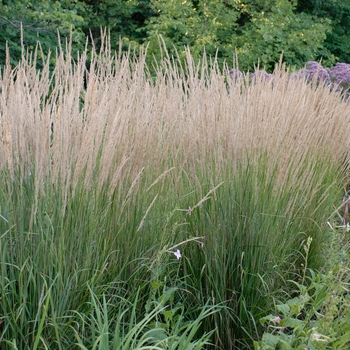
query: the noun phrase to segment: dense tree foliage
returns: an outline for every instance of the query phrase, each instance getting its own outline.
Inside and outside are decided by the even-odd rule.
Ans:
[[[131,45],[137,48],[147,43],[149,53],[156,57],[160,57],[159,36],[161,35],[169,52],[184,57],[185,53],[185,46],[189,46],[194,59],[200,59],[204,51],[208,54],[217,56],[220,63],[226,61],[229,66],[233,66],[238,56],[239,68],[244,70],[251,69],[257,64],[271,70],[282,54],[286,63],[293,66],[302,67],[306,61],[322,59],[323,65],[329,66],[338,61],[350,62],[350,0],[304,0],[219,0],[213,1],[185,0],[64,0],[44,0],[33,2],[29,0],[0,0],[0,63],[3,64],[5,59],[5,43],[8,42],[13,64],[19,59],[21,52],[21,25],[23,30],[23,47],[33,49],[39,40],[44,51],[54,50],[57,45],[57,32],[64,38],[72,35],[73,46],[76,51],[84,49],[86,37],[92,35],[99,46],[100,28],[109,28],[112,48],[117,49],[121,38],[125,47]]]
[[[273,69],[275,64],[283,52],[284,60],[290,65],[300,67],[304,65],[306,61],[316,59],[322,52],[326,61],[332,61],[332,54],[323,47],[323,43],[326,38],[326,34],[330,29],[330,21],[321,18],[317,18],[305,13],[295,13],[296,2],[276,0],[277,1],[261,1],[247,0],[242,7],[242,11],[245,19],[236,40],[240,61],[243,65],[242,69],[251,69],[253,64],[260,60],[260,65],[266,67],[267,71]]]
[[[150,42],[149,51],[156,55],[159,50],[158,38],[161,34],[169,51],[172,52],[175,48],[180,56],[185,55],[185,50],[184,45],[190,47],[192,55],[196,58],[201,58],[204,48],[209,55],[215,55],[217,50],[219,57],[228,58],[232,58],[235,48],[235,42],[233,34],[239,25],[237,22],[240,16],[238,4],[234,0],[225,1],[221,0],[208,2],[176,0],[168,2],[160,0],[152,0],[151,5],[157,15],[148,19],[147,26],[147,38]]]
[[[297,9],[301,12],[309,13],[320,18],[327,18],[331,20],[331,30],[327,32],[327,37],[324,43],[324,48],[330,51],[335,57],[337,61],[350,63],[350,0],[304,0],[299,2]]]
[[[92,15],[89,6],[83,2],[72,0],[55,1],[51,0],[32,1],[28,0],[0,0],[0,62],[4,64],[6,43],[7,42],[10,49],[11,59],[12,63],[16,63],[21,55],[21,40],[22,38],[24,48],[32,50],[39,41],[44,52],[48,52],[48,50],[55,50],[57,43],[57,36],[58,32],[64,37],[72,36],[74,48],[78,49],[83,47],[85,43],[85,34],[83,30],[88,24],[88,18]]]
[[[91,9],[92,15],[89,19],[89,24],[85,31],[91,30],[93,37],[98,41],[100,33],[100,28],[109,28],[111,37],[111,42],[117,43],[121,37],[128,41],[141,42],[147,36],[144,29],[146,20],[154,15],[149,0],[86,0],[85,2]]]

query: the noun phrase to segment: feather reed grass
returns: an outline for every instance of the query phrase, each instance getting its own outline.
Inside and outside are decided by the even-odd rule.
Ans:
[[[156,68],[156,76],[151,76],[145,62],[145,52],[138,59],[130,53],[111,53],[107,38],[101,52],[93,52],[87,69],[87,50],[74,60],[68,47],[58,51],[54,70],[50,72],[49,57],[39,73],[35,68],[35,56],[27,56],[15,67],[6,66],[1,74],[0,127],[0,184],[1,315],[0,340],[6,340],[8,348],[71,348],[99,343],[97,336],[84,330],[79,322],[91,312],[91,294],[96,307],[100,299],[101,312],[118,300],[136,300],[145,306],[153,286],[179,287],[173,297],[189,311],[182,317],[188,320],[201,316],[202,326],[195,331],[210,335],[215,346],[227,349],[247,346],[262,332],[255,320],[273,305],[271,295],[288,287],[285,281],[300,276],[300,250],[310,236],[313,240],[308,257],[308,267],[323,268],[321,256],[328,232],[326,221],[346,184],[350,145],[349,105],[326,86],[308,84],[302,79],[291,80],[284,67],[276,67],[274,81],[255,80],[249,83],[249,74],[235,80],[223,76],[215,61],[195,66],[189,52],[185,67],[166,55]],[[226,307],[204,319],[200,311],[207,303]],[[181,247],[182,258],[178,261],[171,253],[171,247]],[[142,311],[134,323],[146,328]]]

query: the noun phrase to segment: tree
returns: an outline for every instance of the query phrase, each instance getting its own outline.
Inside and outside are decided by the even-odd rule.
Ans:
[[[184,46],[188,46],[195,59],[200,59],[205,47],[207,54],[213,55],[217,54],[220,62],[226,61],[229,66],[233,66],[233,57],[237,54],[239,62],[239,67],[243,70],[252,70],[257,63],[271,71],[283,52],[283,60],[293,66],[302,67],[306,62],[322,55],[325,61],[334,63],[334,57],[328,49],[324,47],[323,43],[327,36],[327,32],[331,30],[331,21],[326,18],[321,18],[309,13],[300,13],[296,12],[297,1],[281,0],[257,0],[205,1],[173,0],[169,1],[153,0],[149,3],[155,14],[146,21],[146,29],[147,37],[144,41],[150,41],[150,52],[159,57],[159,51],[158,34],[162,36],[170,53],[174,53],[174,47],[183,56],[185,51]]]
[[[159,58],[159,35],[161,35],[170,54],[175,54],[175,49],[182,59],[185,55],[185,46],[189,47],[194,58],[200,59],[205,49],[206,53],[212,56],[218,54],[219,60],[232,60],[235,47],[234,36],[234,31],[238,26],[237,21],[239,17],[239,7],[236,1],[232,0],[205,1],[175,0],[168,1],[154,0],[150,2],[155,15],[148,19],[146,29],[147,37],[145,41],[149,41],[149,52]]]
[[[299,1],[297,9],[298,11],[310,14],[319,18],[328,18],[331,22],[331,30],[327,32],[326,38],[324,42],[324,48],[332,53],[337,61],[350,63],[350,0],[302,0],[304,1]]]
[[[134,42],[141,43],[146,36],[143,30],[146,20],[154,14],[149,4],[149,0],[86,0],[85,3],[91,8],[92,14],[88,26],[84,28],[86,35],[91,30],[93,37],[98,40],[101,28],[108,28],[110,31],[111,39],[111,43],[115,45],[118,43],[120,38],[124,39],[129,42],[136,41]]]
[[[304,66],[305,62],[313,60],[317,57],[323,56],[324,61],[333,63],[334,59],[330,51],[325,48],[323,44],[328,32],[331,28],[330,24],[330,20],[316,17],[310,14],[295,12],[296,6],[296,1],[279,0],[271,1],[257,1],[249,0],[242,3],[242,8],[241,27],[236,36],[236,40],[238,55],[240,59],[240,66],[244,69],[252,69],[252,65],[258,63],[266,69],[271,71],[283,52],[283,60],[289,65],[299,67]]]
[[[73,49],[80,52],[84,47],[86,37],[92,33],[97,47],[99,46],[100,28],[108,28],[110,32],[110,42],[113,50],[118,48],[119,40],[123,39],[125,50],[130,45],[137,48],[141,45],[149,45],[148,52],[158,59],[162,56],[159,39],[161,35],[171,56],[178,54],[183,61],[185,54],[185,46],[189,47],[194,60],[200,60],[205,49],[206,55],[217,56],[220,65],[225,62],[231,67],[235,65],[235,58],[237,54],[240,70],[252,70],[259,63],[261,67],[271,71],[282,54],[285,62],[298,68],[304,66],[305,62],[322,59],[322,65],[333,65],[337,59],[346,62],[350,62],[350,0],[306,0],[302,1],[292,0],[168,0],[65,0],[61,1],[51,0],[34,1],[26,0],[0,0],[0,65],[5,61],[5,41],[9,44],[12,63],[16,63],[21,56],[20,33],[21,25],[23,29],[23,43],[26,48],[33,49],[39,40],[46,53],[49,49],[54,50],[57,45],[57,32],[64,38],[72,35]]]
[[[53,50],[57,47],[57,36],[58,32],[63,38],[72,36],[74,50],[83,50],[85,42],[85,35],[81,28],[86,22],[85,16],[89,15],[89,9],[85,3],[75,0],[65,0],[61,1],[47,0],[38,1],[22,0],[0,0],[0,65],[4,64],[6,55],[5,51],[6,41],[10,49],[11,59],[11,64],[16,64],[21,57],[21,29],[24,48],[32,51],[39,40],[44,51]]]

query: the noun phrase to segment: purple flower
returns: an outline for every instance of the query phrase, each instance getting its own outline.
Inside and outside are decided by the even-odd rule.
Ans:
[[[329,85],[331,91],[339,92],[340,90],[340,92],[343,91],[342,86],[341,88],[339,84],[335,82],[331,82]]]
[[[330,69],[330,75],[334,83],[341,85],[342,87],[349,88],[350,86],[350,64],[344,63],[337,63],[334,67]]]
[[[290,74],[288,78],[288,82],[290,80],[294,81],[292,80],[297,80],[303,78],[304,74],[303,74],[299,72],[294,72]]]
[[[178,249],[174,252],[173,253],[176,257],[179,261],[182,256],[181,253],[179,249]]]
[[[317,78],[317,81],[321,82],[325,82],[329,83],[330,81],[330,73],[329,75],[330,70],[326,68],[323,68],[318,62],[314,61],[308,61],[306,64],[304,69],[300,70],[300,74],[305,77],[309,80],[314,80],[312,79]]]
[[[281,318],[279,316],[275,316],[274,318],[274,322],[278,324],[281,322]]]
[[[243,78],[243,74],[240,70],[236,69],[230,69],[228,72],[230,77],[236,82],[241,79]]]
[[[264,70],[258,70],[253,73],[251,73],[252,81],[255,82],[257,78],[258,79],[261,81],[273,81],[275,77],[273,74],[268,73]]]

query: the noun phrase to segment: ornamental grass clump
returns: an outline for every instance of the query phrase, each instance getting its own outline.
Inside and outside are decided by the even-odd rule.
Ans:
[[[39,73],[36,69],[34,56],[24,57],[17,67],[6,66],[1,72],[0,129],[0,251],[0,315],[0,341],[4,349],[67,348],[95,346],[106,334],[106,328],[121,337],[137,334],[140,340],[132,339],[133,344],[144,344],[151,329],[159,329],[153,316],[157,316],[163,322],[173,320],[172,328],[163,334],[157,346],[181,339],[184,344],[211,343],[225,349],[248,348],[261,332],[257,319],[273,309],[273,297],[289,286],[287,279],[297,279],[302,270],[300,251],[308,238],[314,239],[308,257],[309,268],[323,268],[322,249],[328,234],[326,220],[342,192],[350,147],[349,105],[325,85],[309,85],[302,79],[288,80],[289,75],[280,67],[275,70],[273,82],[258,79],[248,84],[249,76],[226,80],[215,62],[195,65],[189,52],[186,65],[181,65],[165,54],[162,62],[158,62],[156,76],[150,76],[143,52],[137,57],[127,53],[111,53],[106,37],[101,52],[93,52],[87,69],[87,51],[72,59],[69,44],[58,52],[54,71],[50,71],[48,57]],[[150,318],[146,311],[152,309],[154,291],[169,296],[170,304]],[[119,334],[114,317],[125,313],[125,320],[134,315],[133,323],[141,332],[134,332],[127,324]],[[185,338],[181,325],[194,324]],[[206,306],[214,312],[209,314],[203,311]],[[109,316],[99,321],[102,312]]]

